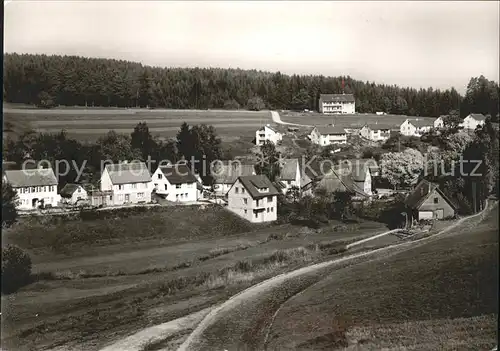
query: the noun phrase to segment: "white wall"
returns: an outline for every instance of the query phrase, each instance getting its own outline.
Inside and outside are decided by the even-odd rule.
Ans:
[[[301,188],[300,179],[301,181],[299,165],[297,163],[297,166],[296,175],[294,180],[282,180],[281,183],[282,181],[285,185],[286,186],[282,189],[282,193],[285,195],[287,194],[288,190],[295,186],[295,187]]]
[[[152,177],[153,186],[157,194],[166,195],[166,200],[174,202],[192,202],[197,201],[197,187],[195,182],[191,183],[176,184],[172,185],[168,180],[163,173],[160,168],[157,168]]]
[[[78,187],[75,191],[70,198],[64,199],[61,200],[67,203],[74,204],[78,202],[80,203],[80,202],[88,200],[88,196],[87,192],[83,187],[79,186]]]
[[[327,146],[333,144],[346,144],[347,142],[347,136],[346,134],[340,135],[335,135],[331,134],[329,135],[321,135],[320,140],[320,145],[325,146]]]
[[[460,126],[461,126],[465,129],[475,130],[477,126],[482,125],[486,122],[484,121],[478,121],[473,118],[469,116],[467,116],[461,124],[460,122]]]
[[[106,168],[104,170],[101,176],[101,191],[113,191],[113,199],[108,203],[114,205],[121,205],[129,203],[147,203],[151,202],[151,195],[153,188],[153,182],[128,183],[119,185],[113,184]]]
[[[433,122],[434,128],[444,128],[444,123],[443,118],[440,117],[438,118]]]
[[[322,110],[321,108],[322,113],[327,114],[354,114],[355,112],[355,103],[353,102],[322,102]]]
[[[409,136],[414,136],[416,131],[416,129],[414,125],[408,122],[410,121],[406,120],[405,123],[404,121],[400,127],[400,132],[402,135]]]
[[[254,200],[238,179],[228,192],[228,210],[249,221],[254,223],[267,222],[277,220],[277,196],[266,197]]]
[[[18,202],[16,208],[23,210],[35,209],[42,204],[38,201],[44,200],[44,205],[49,205],[53,207],[57,206],[60,199],[60,197],[57,193],[57,185],[52,185],[50,186],[26,187],[20,187],[14,188],[18,195]],[[38,200],[33,207],[33,200],[37,199]]]
[[[256,133],[256,145],[262,145],[267,141],[273,142],[275,144],[282,140],[282,134],[273,130],[270,128],[266,126],[264,126],[264,130],[257,130]]]

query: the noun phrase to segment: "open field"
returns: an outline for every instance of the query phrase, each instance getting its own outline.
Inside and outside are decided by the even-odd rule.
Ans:
[[[283,122],[312,125],[320,125],[333,124],[348,128],[361,128],[366,123],[377,123],[387,125],[392,125],[394,128],[399,130],[400,125],[408,118],[417,118],[415,117],[396,115],[386,115],[366,114],[344,115],[325,115],[314,112],[315,113],[287,112],[281,112],[280,117]],[[435,118],[428,117],[417,117],[420,119],[428,121],[431,125]]]
[[[462,226],[455,231],[412,250],[405,251],[385,258],[373,260],[333,272],[326,278],[288,301],[282,306],[273,323],[268,341],[268,349],[332,350],[337,348],[351,350],[361,348],[369,350],[392,349],[426,349],[441,350],[472,349],[491,350],[496,344],[498,300],[498,208],[476,227]]]
[[[384,231],[385,227],[379,223],[365,222],[350,226],[342,232],[334,231],[335,223],[319,232],[289,225],[251,225],[220,209],[208,207],[203,210],[184,208],[160,208],[158,212],[132,213],[122,217],[80,221],[51,220],[47,222],[20,224],[2,235],[5,242],[14,242],[30,251],[34,264],[33,270],[39,279],[14,294],[2,296],[2,342],[4,350],[41,350],[61,346],[78,350],[96,349],[146,327],[180,317],[223,301],[235,293],[262,280],[322,255],[330,255],[341,251],[345,243]]]
[[[272,123],[270,112],[266,111],[257,112],[240,110],[241,111],[213,110],[156,110],[134,109],[53,109],[49,110],[37,109],[20,109],[4,108],[4,129],[7,129],[7,133],[15,134],[31,128],[40,132],[57,132],[64,128],[70,136],[80,140],[94,140],[103,135],[112,129],[119,133],[131,133],[138,122],[146,122],[152,134],[167,138],[175,136],[183,122],[193,125],[202,123],[213,125],[221,137],[248,136],[254,135],[256,129],[267,123]]]

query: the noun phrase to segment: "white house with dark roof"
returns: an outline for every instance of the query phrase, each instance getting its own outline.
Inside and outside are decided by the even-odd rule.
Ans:
[[[265,175],[255,175],[251,176],[244,176],[238,177],[228,192],[228,210],[251,222],[256,223],[275,221],[277,218],[277,197],[280,193]]]
[[[459,126],[469,130],[474,130],[480,125],[484,125],[486,118],[487,117],[482,114],[469,114],[459,125]]]
[[[347,144],[347,133],[345,129],[341,127],[333,126],[318,126],[313,128],[309,136],[312,143],[322,146],[326,146],[334,144]]]
[[[213,183],[212,187],[215,194],[221,196],[225,196],[234,183],[238,177],[243,176],[249,176],[257,174],[256,173],[254,164],[245,164],[238,160],[231,160],[227,161],[220,161],[214,164],[214,168],[211,173],[213,179]]]
[[[373,123],[371,124],[366,124],[361,128],[360,133],[362,137],[372,141],[384,141],[389,139],[391,132],[392,126],[384,124]]]
[[[425,133],[430,131],[434,127],[433,123],[428,121],[421,118],[409,118],[402,123],[400,127],[400,133],[405,136],[413,136],[420,137]]]
[[[26,210],[35,209],[42,205],[56,207],[60,199],[60,198],[57,192],[58,181],[52,169],[51,168],[45,169],[37,169],[13,170],[4,170],[3,180],[11,185],[13,189],[17,192],[18,197],[17,208],[21,210]]]
[[[185,164],[172,164],[174,165],[162,166],[157,168],[152,177],[155,191],[159,195],[165,198],[166,200],[174,202],[194,202],[198,200],[198,179],[189,168],[189,166]]]
[[[282,141],[283,135],[283,134],[279,132],[276,128],[270,126],[270,124],[267,124],[256,131],[256,145],[263,145],[266,141],[270,141],[276,145],[278,142]]]
[[[455,216],[456,206],[442,191],[437,184],[429,182],[426,180],[421,180],[416,186],[414,190],[409,194],[405,200],[405,204],[411,211],[411,218],[418,221],[423,220],[441,219],[450,218]]]
[[[319,103],[319,112],[325,114],[355,114],[355,99],[353,94],[320,94]]]
[[[82,203],[87,202],[88,198],[88,194],[85,188],[81,184],[77,184],[67,183],[61,190],[59,194],[61,197],[61,201],[68,204],[78,204]]]
[[[440,116],[434,120],[433,125],[435,129],[442,129],[444,128],[444,124],[446,116],[447,115],[442,115]]]
[[[299,159],[285,159],[281,166],[280,173],[277,180],[279,185],[281,186],[281,190],[285,195],[292,187],[297,187],[302,194],[307,193],[305,189],[312,181],[305,172],[301,171],[299,164]]]
[[[153,188],[152,178],[146,164],[142,162],[111,164],[106,165],[101,175],[100,186],[100,190],[107,193],[112,191],[112,198],[108,204],[117,205],[143,203],[151,202],[151,195]]]

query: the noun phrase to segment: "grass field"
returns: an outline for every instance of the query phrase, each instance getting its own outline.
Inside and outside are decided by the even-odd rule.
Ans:
[[[390,349],[431,350],[490,350],[496,345],[497,335],[498,289],[498,208],[482,222],[473,226],[464,225],[449,233],[412,250],[405,251],[332,272],[328,277],[285,303],[274,321],[267,349],[330,350],[334,349],[355,350],[360,348],[370,350]]]
[[[13,242],[29,250],[34,263],[33,271],[39,279],[14,294],[2,296],[2,350],[41,350],[61,346],[71,349],[96,349],[143,328],[177,318],[220,302],[237,292],[264,279],[323,255],[335,254],[348,242],[384,231],[385,227],[379,223],[365,222],[351,226],[337,233],[332,226],[318,232],[288,225],[251,225],[220,208],[210,207],[200,210],[194,207],[162,208],[152,212],[132,213],[85,221],[46,220],[40,219],[18,225],[3,233],[3,242]]]
[[[255,134],[255,130],[264,124],[272,122],[269,111],[254,112],[250,111],[202,110],[155,110],[133,109],[54,109],[48,110],[34,109],[4,108],[4,129],[7,129],[7,135],[18,133],[30,128],[40,132],[57,132],[64,128],[70,136],[80,140],[87,140],[92,141],[105,134],[112,129],[119,133],[131,133],[138,122],[146,122],[152,134],[167,138],[175,135],[184,121],[191,125],[203,123],[213,125],[222,138],[240,136],[251,136]]]
[[[316,113],[284,112],[279,114],[283,122],[312,125],[321,125],[332,124],[348,128],[361,128],[366,123],[375,123],[392,125],[394,128],[399,130],[400,125],[408,118],[416,118],[412,117],[399,115],[385,115],[381,116],[374,114],[337,115],[325,115]],[[420,119],[428,121],[431,125],[435,118],[428,117],[417,117]]]

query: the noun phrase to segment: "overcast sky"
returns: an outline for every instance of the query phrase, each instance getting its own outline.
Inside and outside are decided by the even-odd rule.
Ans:
[[[463,93],[470,77],[482,74],[490,79],[499,80],[499,1],[449,2],[422,1],[410,2],[250,2],[236,1],[232,2],[114,1],[26,1],[14,0],[4,7],[4,52],[62,54],[123,59],[159,66],[245,68],[303,74],[349,75],[357,79],[416,87],[455,88]]]

